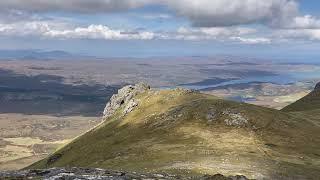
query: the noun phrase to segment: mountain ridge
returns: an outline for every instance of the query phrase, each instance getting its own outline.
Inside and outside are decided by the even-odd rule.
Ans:
[[[32,165],[28,168],[70,167],[93,167],[140,172],[165,172],[183,175],[220,174],[229,175],[239,174],[256,179],[270,178],[274,179],[307,178],[312,179],[319,176],[320,152],[320,128],[309,121],[294,114],[248,104],[229,101],[195,91],[182,89],[166,90],[155,90],[141,84],[134,86],[127,86],[120,90],[111,100],[106,107],[104,120],[101,124],[55,152],[47,158]]]
[[[320,109],[320,82],[318,83],[317,83],[313,91],[312,91],[304,97],[289,105],[283,108],[282,111],[287,112],[293,112],[306,111],[310,111]]]
[[[18,60],[16,59],[23,60],[65,60],[81,58],[94,58],[96,57],[71,53],[65,51],[59,50],[55,50],[49,51],[51,50],[46,50],[22,49],[21,50],[17,49],[18,50],[0,50],[0,59],[7,60],[13,60],[11,59]]]

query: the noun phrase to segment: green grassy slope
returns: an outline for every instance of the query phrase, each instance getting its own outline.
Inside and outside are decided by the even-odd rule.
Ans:
[[[67,167],[94,167],[142,172],[167,172],[181,174],[202,174],[207,173],[212,174],[221,173],[225,175],[241,174],[251,178],[261,178],[265,177],[270,179],[289,178],[303,179],[316,177],[320,177],[320,127],[306,118],[301,118],[297,115],[257,106],[223,100],[212,96],[199,93],[180,90],[164,90],[160,91],[151,91],[138,95],[137,99],[141,102],[137,109],[125,116],[120,116],[120,110],[100,125],[79,137],[47,158],[30,166],[29,168]],[[229,121],[236,118],[235,122]]]

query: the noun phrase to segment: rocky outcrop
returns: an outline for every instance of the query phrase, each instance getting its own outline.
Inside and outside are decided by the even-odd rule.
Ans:
[[[222,116],[223,120],[223,123],[228,126],[232,126],[240,128],[241,127],[245,127],[248,125],[249,121],[247,118],[240,113],[234,110],[229,109],[225,109],[225,110],[221,112],[217,111],[216,110],[211,108],[212,109],[209,109],[206,115],[206,120],[211,123],[213,122],[217,122]]]
[[[103,117],[104,120],[108,118],[114,114],[118,109],[123,108],[124,108],[122,113],[125,115],[129,113],[135,109],[139,104],[138,100],[134,98],[136,97],[135,96],[146,91],[150,89],[149,85],[142,83],[138,83],[140,84],[126,86],[118,90],[118,93],[112,96],[110,100],[107,104],[104,110]]]
[[[180,180],[184,179],[215,180],[247,180],[246,176],[233,176],[227,177],[220,174],[212,175],[207,175],[200,177],[183,177],[175,175],[154,173],[152,174],[133,173],[107,170],[95,168],[77,168],[55,168],[39,170],[30,170],[14,171],[0,172],[0,179],[35,179],[56,180],[60,180],[64,179],[73,180],[75,179],[80,180],[90,180],[94,179],[101,180],[130,180],[128,179],[144,180],[148,179],[149,180]]]
[[[314,90],[316,91],[320,91],[320,82],[318,83],[317,83]]]
[[[242,114],[235,112],[233,112],[229,110],[225,110],[223,113],[223,115],[227,116],[228,118],[224,120],[225,124],[229,126],[242,127],[246,126],[248,123],[248,119],[243,116]]]

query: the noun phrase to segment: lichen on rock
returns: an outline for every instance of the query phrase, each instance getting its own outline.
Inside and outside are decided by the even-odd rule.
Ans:
[[[122,88],[118,90],[118,93],[113,95],[110,100],[107,104],[104,110],[103,117],[104,120],[108,118],[114,114],[118,109],[123,107],[124,108],[123,112],[123,116],[133,111],[138,105],[138,100],[135,99],[135,96],[142,93],[150,89],[150,86],[144,83],[139,83],[135,85],[129,85]]]

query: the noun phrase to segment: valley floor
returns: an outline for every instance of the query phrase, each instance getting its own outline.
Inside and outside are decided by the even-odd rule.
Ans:
[[[0,170],[14,170],[23,168],[45,157],[49,154],[53,152],[59,147],[73,139],[75,137],[87,131],[99,123],[101,118],[97,117],[85,117],[77,116],[59,117],[43,115],[6,114],[0,114]]]

